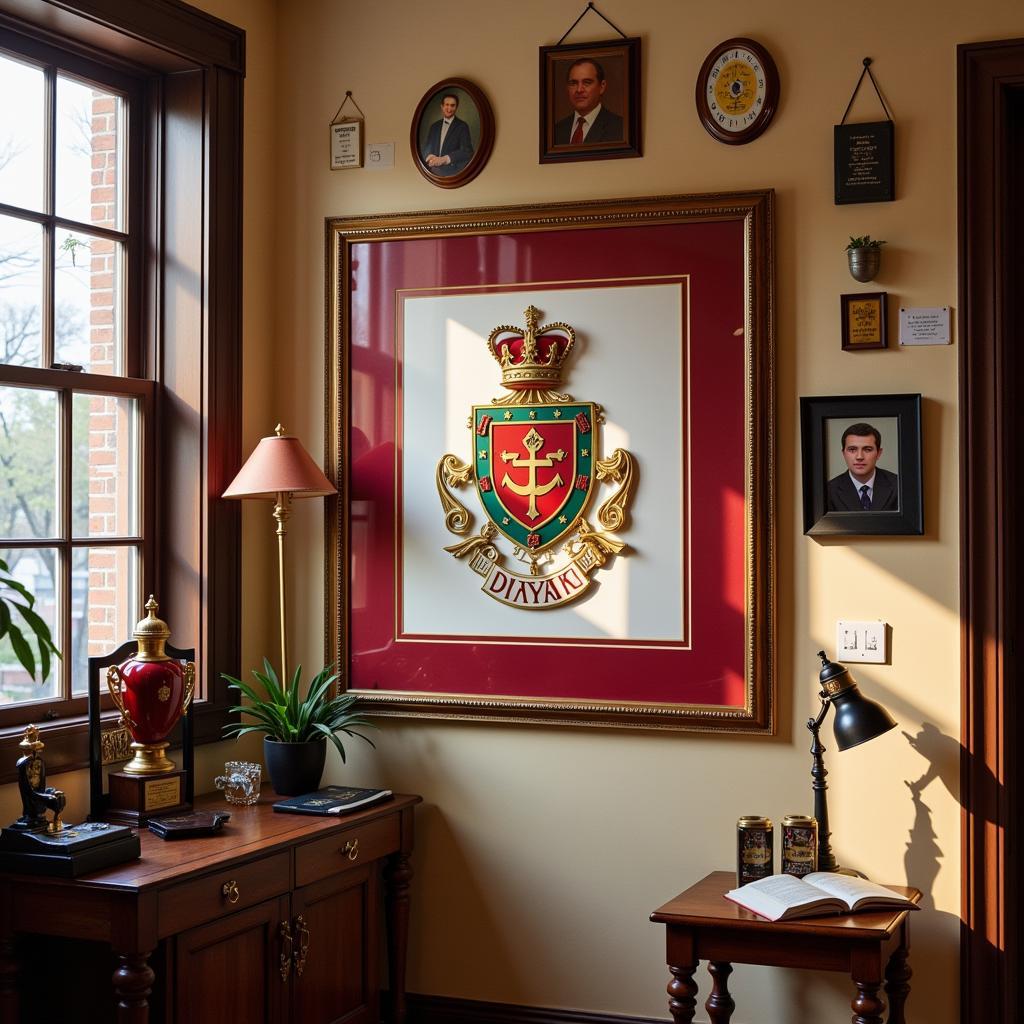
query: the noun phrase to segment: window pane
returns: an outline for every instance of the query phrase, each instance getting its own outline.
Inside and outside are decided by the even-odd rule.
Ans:
[[[42,229],[39,225],[9,217],[0,216],[0,362],[15,365],[40,366],[42,347],[41,338],[42,274]]]
[[[74,537],[133,536],[138,534],[140,500],[138,462],[139,443],[138,400],[133,398],[77,393],[73,397],[72,531]]]
[[[44,191],[44,76],[41,69],[17,62],[4,55],[0,55],[0,96],[5,98],[0,104],[0,202],[10,205],[42,212]]]
[[[88,657],[109,653],[123,643],[131,639],[136,623],[143,617],[138,586],[140,556],[136,547],[75,548],[72,561],[72,627],[70,663],[72,674],[72,693],[86,694],[88,685]]]
[[[57,658],[52,658],[50,675],[44,683],[37,682],[40,677],[38,645],[31,630],[15,609],[12,615],[12,620],[32,650],[36,671],[35,680],[28,674],[15,655],[9,635],[0,639],[0,704],[54,699],[60,694],[61,664]],[[10,575],[36,598],[32,609],[47,624],[56,643],[55,625],[57,560],[59,556],[54,549],[0,549],[0,557],[11,569]],[[3,588],[3,597],[8,598],[13,595],[7,588]],[[19,595],[15,599],[23,604]]]
[[[57,458],[59,405],[56,392],[2,385],[0,394],[0,537],[21,539],[58,537],[61,532],[57,518]]]
[[[61,217],[118,230],[123,228],[123,200],[121,184],[122,124],[122,98],[111,93],[59,75],[56,90],[56,214]]]
[[[86,372],[114,375],[122,373],[121,343],[122,245],[95,236],[58,229],[56,234],[55,307],[55,357],[56,361],[82,365]]]

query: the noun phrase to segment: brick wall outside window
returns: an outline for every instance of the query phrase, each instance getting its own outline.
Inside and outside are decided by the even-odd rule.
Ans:
[[[88,444],[89,473],[88,504],[90,535],[108,535],[127,532],[130,493],[128,453],[130,449],[127,417],[117,414],[118,398],[95,396],[89,400]],[[104,654],[129,638],[139,615],[135,612],[136,595],[127,593],[130,582],[130,552],[122,548],[93,548],[88,549],[88,583],[86,606],[89,656]],[[110,374],[118,373],[117,352],[120,340],[116,335],[115,303],[121,300],[115,291],[117,254],[115,243],[93,237],[90,252],[90,307],[89,326],[91,372]],[[91,223],[105,228],[117,228],[116,214],[120,175],[115,100],[108,95],[94,94],[92,105]]]

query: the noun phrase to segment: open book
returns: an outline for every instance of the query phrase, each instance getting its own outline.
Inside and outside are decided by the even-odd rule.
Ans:
[[[801,878],[783,874],[769,876],[725,893],[726,898],[771,921],[775,921],[835,913],[840,914],[879,908],[917,909],[916,905],[903,896],[879,884],[855,877],[829,872],[813,872]]]

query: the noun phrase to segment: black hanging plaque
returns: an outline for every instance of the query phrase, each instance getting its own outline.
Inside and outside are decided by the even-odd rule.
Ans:
[[[894,123],[890,120],[871,123],[834,125],[835,205],[890,201],[894,200]]]

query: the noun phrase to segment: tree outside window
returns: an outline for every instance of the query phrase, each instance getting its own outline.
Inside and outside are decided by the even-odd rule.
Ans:
[[[0,50],[0,95],[19,97],[19,102],[0,105],[0,554],[12,577],[36,597],[35,609],[50,628],[63,657],[44,684],[30,678],[7,637],[0,639],[0,719],[6,705],[47,700],[46,717],[79,711],[89,656],[107,652],[129,637],[140,610],[144,550],[142,453],[153,384],[125,372],[142,364],[135,309],[141,284],[130,272],[141,233],[142,204],[127,186],[139,177],[128,164],[133,126],[130,90],[112,87],[99,67],[95,79],[83,73],[81,60],[71,68]]]

